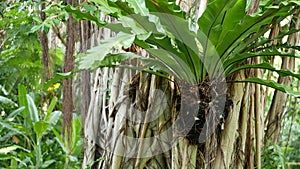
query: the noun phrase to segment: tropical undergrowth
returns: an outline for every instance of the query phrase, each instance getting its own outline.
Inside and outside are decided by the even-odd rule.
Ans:
[[[10,111],[2,111],[0,118],[1,118],[0,123],[1,128],[0,130],[1,136],[0,143],[0,168],[77,168],[80,164],[82,141],[80,136],[81,128],[81,121],[80,117],[74,117],[72,124],[73,135],[72,136],[72,143],[70,144],[62,138],[61,119],[62,113],[56,107],[58,101],[58,97],[53,97],[50,104],[39,108],[35,102],[35,95],[32,93],[27,93],[25,86],[19,84],[18,91],[18,102],[16,103],[10,99],[1,96],[1,105],[12,105]]]

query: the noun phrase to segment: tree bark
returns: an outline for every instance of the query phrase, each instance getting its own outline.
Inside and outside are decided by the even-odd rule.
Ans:
[[[235,149],[238,149],[238,139],[241,139],[238,132],[239,122],[239,116],[245,116],[243,109],[245,107],[241,107],[242,103],[247,104],[248,103],[243,102],[245,97],[247,97],[240,93],[244,93],[245,89],[245,84],[238,84],[238,83],[232,85],[230,91],[230,96],[233,102],[233,107],[232,111],[230,111],[226,121],[225,124],[224,129],[221,133],[220,144],[219,146],[218,144],[217,155],[213,163],[214,168],[227,169],[232,168],[231,165],[232,167],[234,160],[239,156],[236,153]],[[243,71],[241,72],[240,72],[236,75],[235,80],[245,79],[244,71]],[[245,127],[244,124],[243,127]]]
[[[85,70],[81,72],[81,110],[82,124],[83,128],[84,128],[86,116],[88,111],[89,106],[91,97],[91,85],[90,72],[86,70]],[[91,48],[92,40],[92,26],[91,22],[87,21],[83,21],[81,22],[80,33],[80,51],[83,53],[87,51],[87,50]]]
[[[256,161],[258,161],[258,168],[260,168],[260,152],[262,131],[261,122],[263,112],[259,104],[260,96],[260,85],[244,84],[232,84],[229,88],[229,94],[233,102],[233,108],[225,122],[224,129],[221,133],[220,143],[218,146],[217,153],[214,161],[213,162],[213,168],[222,168],[226,169],[235,168],[253,168],[254,161],[253,158],[254,156],[252,148],[253,144],[253,138],[255,138],[255,142],[256,153],[255,157],[257,157]],[[241,71],[232,77],[232,81],[237,81],[249,77],[249,71]],[[252,2],[250,10],[246,12],[250,14],[254,13],[258,8],[259,0],[256,0]],[[252,120],[255,116],[260,118],[256,121],[254,127]],[[260,75],[260,72],[251,72],[252,76]],[[255,62],[259,63],[259,60],[256,59]],[[253,131],[254,128],[256,132]],[[255,136],[259,136],[258,138]]]
[[[271,106],[268,113],[267,120],[266,142],[268,140],[269,140],[276,144],[278,142],[281,126],[282,119],[284,112],[285,107],[287,100],[287,94],[279,91],[275,91],[272,101]],[[287,57],[283,57],[282,60],[281,69],[285,69],[292,70],[292,72],[295,68],[295,58]],[[290,29],[299,29],[300,25],[300,20],[298,17],[300,13],[300,12],[299,8],[293,17],[292,20],[290,24]],[[287,43],[291,45],[295,45],[299,44],[299,33],[300,32],[289,35],[288,38]],[[286,86],[290,86],[292,82],[292,78],[290,77],[279,77],[278,82]],[[287,52],[291,52],[295,50],[291,49]]]
[[[263,135],[264,128],[263,126],[264,112],[262,103],[264,102],[263,97],[261,97],[262,91],[261,86],[258,84],[253,84],[252,87],[253,91],[252,93],[253,97],[250,98],[255,99],[252,103],[253,103],[255,114],[254,113],[255,121],[255,158],[256,168],[261,169],[261,154],[262,154],[261,150],[263,138],[262,139]],[[259,7],[260,0],[254,0],[252,3],[252,8],[246,13],[250,14],[254,14],[258,9],[258,5]],[[251,76],[255,77],[262,78],[263,73],[262,70],[256,69],[255,70],[251,70],[250,75]],[[257,57],[252,59],[252,64],[257,64],[261,63],[261,59]]]
[[[49,52],[48,39],[47,34],[45,30],[42,30],[40,33],[40,39],[42,47],[42,55],[43,71],[43,80],[44,82],[49,80],[51,76],[51,68],[50,63]],[[43,11],[46,7],[46,1],[44,0],[40,1],[42,2],[41,8],[41,12],[40,16],[42,21],[45,21],[46,19],[46,15],[44,11]]]
[[[108,107],[108,99],[109,95],[108,93],[111,87],[109,80],[112,79],[114,73],[114,69],[102,68],[104,69],[98,69],[91,74],[91,83],[94,86],[91,86],[91,98],[88,110],[85,118],[84,131],[84,156],[82,166],[82,168],[87,168],[89,165],[93,168],[97,168],[102,165],[104,161],[96,162],[101,157],[105,155],[104,150],[106,146],[105,138],[104,136],[107,130],[109,130],[108,121],[108,113],[107,115]],[[93,27],[91,42],[93,42],[93,46],[97,46],[99,42],[99,39],[106,39],[114,35],[109,29],[104,28],[100,29],[96,26]],[[101,19],[105,20],[109,22],[111,18],[107,16],[101,15]],[[115,80],[120,80],[119,78]]]
[[[70,144],[71,142],[72,126],[71,121],[72,123],[72,114],[74,110],[73,95],[73,90],[72,86],[73,82],[73,78],[68,78],[70,79],[64,79],[63,82],[63,125],[62,127],[64,139],[68,139],[67,140]],[[73,17],[72,14],[69,14],[69,17],[67,21],[67,30],[66,49],[63,67],[63,73],[65,73],[73,71],[75,63],[74,55],[75,49],[75,29],[76,25]],[[67,0],[67,4],[74,6],[75,4],[75,0]]]

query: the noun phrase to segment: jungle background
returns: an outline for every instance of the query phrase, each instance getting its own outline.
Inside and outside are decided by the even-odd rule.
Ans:
[[[0,9],[0,168],[203,168],[262,168],[267,169],[282,168],[295,169],[300,167],[300,123],[299,84],[300,72],[299,51],[300,1],[296,0],[132,0],[64,0],[1,0]],[[173,133],[179,130],[174,125],[184,104],[190,105],[183,110],[186,116],[190,113],[197,119],[186,135],[179,136],[175,145],[169,149],[149,157],[144,156],[148,148],[154,151],[162,150],[164,145],[157,146],[157,141],[150,142],[142,141],[135,145],[126,144],[119,136],[124,135],[137,138],[148,138],[156,136],[171,128]],[[210,56],[217,54],[219,58],[211,67],[223,66],[226,85],[226,90],[214,93],[225,100],[223,109],[211,112],[212,93],[204,91],[216,91],[209,82],[210,69],[204,65],[210,62]],[[209,135],[205,141],[200,143],[198,137],[210,117],[219,118],[216,131]],[[136,118],[143,112],[147,118],[153,111],[159,114],[158,119],[147,123],[124,120],[123,114]],[[162,105],[162,99],[167,102],[163,110],[152,105]],[[201,100],[195,101],[192,93],[199,93]],[[180,88],[180,84],[189,83],[187,90]],[[165,96],[161,98],[156,90],[164,91]],[[128,156],[128,150],[138,151],[132,156]],[[130,98],[130,102],[125,102],[123,98]],[[197,51],[200,43],[203,49]]]

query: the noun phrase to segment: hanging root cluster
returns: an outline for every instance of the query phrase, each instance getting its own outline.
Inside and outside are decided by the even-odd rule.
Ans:
[[[179,113],[177,127],[177,132],[183,135],[188,139],[190,144],[198,144],[202,142],[204,138],[209,138],[212,133],[217,133],[217,140],[220,135],[220,132],[223,128],[224,123],[233,104],[232,100],[226,96],[226,83],[215,80],[209,80],[208,78],[198,84],[194,86],[190,86],[185,83],[178,83],[180,90],[180,104],[176,107]],[[200,134],[202,138],[200,140]]]

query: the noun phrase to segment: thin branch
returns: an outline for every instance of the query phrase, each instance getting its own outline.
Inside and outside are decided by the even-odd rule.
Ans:
[[[66,42],[65,41],[62,37],[60,32],[59,31],[59,30],[55,24],[53,27],[54,32],[56,35],[60,40],[63,45],[66,46]]]

